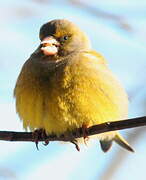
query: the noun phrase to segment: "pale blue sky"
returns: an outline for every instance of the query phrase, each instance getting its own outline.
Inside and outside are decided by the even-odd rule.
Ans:
[[[38,2],[27,0],[25,1],[11,0],[0,1],[0,15],[1,19],[0,26],[0,37],[1,41],[0,46],[0,108],[1,119],[0,130],[11,130],[24,131],[21,123],[15,112],[15,106],[13,96],[13,89],[22,65],[39,44],[38,32],[41,25],[49,20],[60,18],[70,19],[79,25],[89,36],[91,40],[93,48],[102,53],[108,61],[110,68],[114,71],[125,87],[129,95],[130,101],[130,106],[129,117],[146,115],[145,107],[146,103],[146,78],[145,74],[146,64],[146,0],[141,1],[135,0],[104,0],[102,1],[90,0],[90,5],[110,13],[123,17],[124,22],[128,23],[132,27],[132,31],[127,31],[121,28],[118,22],[96,16],[82,9],[72,5],[67,1],[48,1],[48,3],[41,4]],[[88,147],[82,147],[80,153],[76,151],[73,145],[67,144],[51,143],[46,147],[40,145],[40,151],[37,151],[33,143],[22,143],[0,142],[1,147],[0,152],[1,156],[0,161],[0,180],[6,178],[4,171],[8,172],[12,176],[6,179],[12,179],[28,180],[33,179],[37,180],[44,179],[79,180],[77,179],[92,180],[117,180],[130,179],[135,180],[139,179],[144,180],[146,155],[146,133],[137,134],[132,130],[127,130],[122,132],[126,136],[132,135],[137,137],[137,141],[132,144],[137,153],[131,154],[124,150],[120,150],[119,146],[115,144],[109,153],[105,154],[101,151],[98,142]],[[119,169],[117,169],[112,179],[100,179],[103,173],[114,161],[119,154],[119,150],[122,151],[123,161]],[[140,130],[144,132],[144,127]]]

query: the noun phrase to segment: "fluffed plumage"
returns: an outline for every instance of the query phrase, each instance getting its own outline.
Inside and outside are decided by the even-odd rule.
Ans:
[[[14,92],[14,96],[16,97],[16,108],[25,129],[29,128],[30,130],[41,129],[39,128],[45,129],[46,133],[59,135],[68,131],[71,131],[82,126],[84,123],[87,127],[109,121],[115,121],[127,118],[128,110],[128,100],[127,95],[121,84],[110,70],[103,56],[91,49],[89,40],[85,33],[84,33],[74,24],[66,20],[55,20],[47,23],[40,28],[40,35],[41,43],[37,49],[24,64],[18,78]],[[111,146],[113,140],[126,149],[132,151],[134,150],[129,145],[119,134],[120,133],[113,131],[115,132],[109,132],[98,135],[102,149],[105,153]]]

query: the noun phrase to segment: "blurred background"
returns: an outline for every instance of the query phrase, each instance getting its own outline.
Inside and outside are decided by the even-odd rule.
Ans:
[[[128,93],[130,102],[129,113],[129,118],[146,115],[146,61],[146,0],[61,0],[27,0],[23,1],[15,0],[0,1],[0,94],[0,113],[1,117],[0,130],[6,130],[23,131],[22,125],[15,111],[15,102],[13,98],[13,90],[17,77],[24,62],[36,48],[40,42],[38,36],[40,26],[50,20],[58,18],[66,18],[76,23],[87,33],[91,40],[93,48],[104,55],[108,61],[110,68],[114,71],[125,87]],[[37,151],[34,143],[18,142],[0,142],[0,180],[14,179],[19,180],[40,180],[44,179],[63,180],[76,180],[80,179],[89,180],[138,180],[136,179],[145,180],[146,144],[146,138],[145,127],[120,131],[123,135],[135,149],[136,153],[130,153],[115,144],[109,153],[105,154],[100,150],[99,143],[93,144],[89,147],[85,146],[81,147],[81,152],[77,152],[72,144],[63,145],[57,142],[52,142],[46,147],[40,143],[40,150]]]

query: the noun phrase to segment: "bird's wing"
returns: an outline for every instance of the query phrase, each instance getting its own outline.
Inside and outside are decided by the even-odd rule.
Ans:
[[[88,51],[87,51],[83,54],[86,56],[88,57],[86,58],[95,59],[96,59],[96,62],[97,60],[99,64],[102,64],[107,65],[107,62],[105,58],[99,53],[94,50],[90,50]]]

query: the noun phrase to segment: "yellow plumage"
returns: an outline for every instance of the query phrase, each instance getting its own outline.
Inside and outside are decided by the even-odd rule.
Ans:
[[[18,79],[14,92],[16,99],[16,109],[23,123],[24,128],[33,130],[43,128],[49,134],[53,133],[59,135],[67,131],[71,131],[82,126],[84,123],[87,127],[109,121],[115,121],[127,118],[128,110],[128,99],[125,91],[117,79],[109,69],[103,56],[91,50],[83,50],[74,53],[73,55],[66,55],[64,60],[69,59],[66,63],[58,63],[58,69],[54,71],[42,72],[44,67],[40,67],[35,61],[34,58],[30,58],[24,65]],[[111,132],[98,135],[101,141],[109,141],[121,138],[117,132]],[[124,143],[129,146],[125,141]]]

